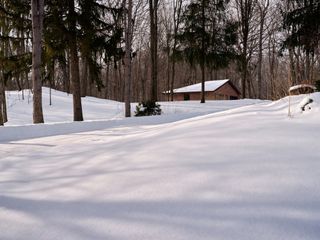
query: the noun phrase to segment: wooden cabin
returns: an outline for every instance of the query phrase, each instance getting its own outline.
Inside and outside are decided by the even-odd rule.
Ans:
[[[239,99],[241,94],[240,92],[228,78],[224,80],[214,80],[205,82],[205,88],[206,100],[235,100]],[[173,90],[173,97],[174,101],[201,100],[201,83],[198,83]],[[170,91],[164,92],[165,96],[166,95],[170,94]]]

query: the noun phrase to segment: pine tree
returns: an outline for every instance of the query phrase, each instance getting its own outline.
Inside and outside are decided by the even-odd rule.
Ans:
[[[237,25],[226,17],[226,8],[227,2],[223,0],[211,1],[213,0],[197,0],[189,4],[183,14],[183,25],[184,27],[181,34],[178,34],[178,38],[180,46],[179,50],[184,58],[193,66],[199,64],[201,68],[201,103],[205,103],[205,67],[209,67],[215,69],[219,69],[227,66],[230,60],[234,58],[235,54],[234,46],[237,39],[236,31]]]
[[[26,43],[30,37],[28,33],[31,29],[31,21],[28,17],[30,10],[30,3],[26,0],[0,0],[0,73],[1,84],[0,89],[1,93],[0,102],[3,122],[7,121],[6,99],[5,94],[5,89],[7,85],[12,83],[14,79],[19,90],[24,89],[24,83],[28,83],[27,74],[30,70],[31,60],[31,53],[26,51]]]
[[[288,2],[291,7],[288,12],[283,12],[284,20],[284,28],[289,29],[291,33],[284,42],[284,46],[288,48],[303,47],[305,54],[306,62],[305,60],[306,69],[304,79],[310,82],[311,78],[311,58],[314,54],[316,49],[318,49],[320,37],[320,0],[289,0]]]

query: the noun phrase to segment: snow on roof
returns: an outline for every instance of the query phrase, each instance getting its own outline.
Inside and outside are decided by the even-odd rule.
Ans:
[[[316,90],[316,87],[312,85],[308,84],[301,84],[299,85],[298,85],[290,87],[289,92],[302,88],[310,88],[314,90]]]
[[[205,84],[205,91],[214,91],[216,90],[225,84],[229,81],[229,79],[226,79],[222,80],[218,80],[206,81]],[[196,84],[180,88],[172,90],[175,92],[173,93],[184,93],[197,92],[201,92],[201,83],[197,83],[199,84]]]

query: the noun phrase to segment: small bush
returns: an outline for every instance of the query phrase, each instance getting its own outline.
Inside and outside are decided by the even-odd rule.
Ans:
[[[320,92],[320,80],[317,80],[315,83],[315,85],[317,89],[318,92]]]
[[[144,102],[140,102],[136,107],[135,116],[146,116],[157,115],[161,115],[162,111],[160,107],[160,105],[155,102],[151,101],[148,101]]]

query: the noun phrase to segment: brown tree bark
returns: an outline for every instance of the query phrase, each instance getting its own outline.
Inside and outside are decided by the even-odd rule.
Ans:
[[[131,57],[132,39],[133,28],[132,23],[132,0],[128,0],[127,18],[126,25],[126,34],[125,38],[126,42],[125,49],[125,97],[124,95],[125,101],[125,117],[131,117],[131,92],[132,72],[132,59]]]
[[[258,65],[258,98],[261,99],[262,97],[262,73],[263,53],[263,36],[264,32],[265,20],[269,6],[269,0],[264,0],[266,1],[260,1],[258,4],[259,11],[260,15],[260,20],[259,39],[259,46]]]
[[[69,58],[69,54],[64,54],[67,56],[64,56],[65,60],[65,61],[58,62],[62,72],[63,88],[65,92],[69,94],[70,92],[70,85],[69,68],[69,63],[68,65]]]
[[[175,54],[177,47],[177,36],[181,21],[182,9],[182,1],[184,0],[174,0],[174,11],[173,15],[174,21],[174,29],[173,50],[172,50],[174,55]],[[172,72],[170,89],[171,101],[173,101],[173,97],[174,95],[173,93],[175,80],[176,74],[176,61],[174,56],[173,55],[172,62]]]
[[[83,117],[81,99],[80,83],[79,68],[79,61],[77,45],[76,21],[76,16],[75,9],[74,0],[69,0],[69,6],[68,4],[69,12],[69,42],[70,60],[69,65],[70,63],[71,82],[72,86],[73,102],[73,107],[74,121],[83,121]]]
[[[87,95],[88,79],[88,70],[87,61],[85,56],[82,56],[82,67],[81,84],[81,97],[86,97]]]
[[[3,78],[1,75],[0,80],[0,126],[3,126],[5,121],[4,122],[3,109],[4,109],[3,102],[3,95],[5,91],[4,92],[3,85],[4,87],[3,82]]]
[[[149,0],[150,25],[150,40],[151,62],[151,101],[155,101],[154,102],[158,100],[158,8],[159,0]]]
[[[42,91],[41,70],[41,55],[42,51],[41,46],[42,46],[41,42],[42,38],[43,23],[44,5],[44,0],[32,0],[32,21],[33,39],[32,62],[32,71],[33,93],[33,123],[36,124],[44,122],[42,106]]]
[[[206,61],[205,54],[205,41],[204,37],[205,29],[205,0],[202,0],[202,29],[203,33],[202,40],[202,57],[200,65],[201,67],[201,103],[205,103],[205,65]]]

